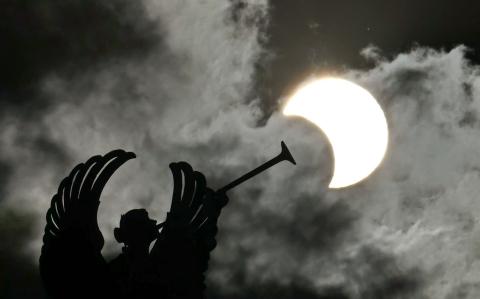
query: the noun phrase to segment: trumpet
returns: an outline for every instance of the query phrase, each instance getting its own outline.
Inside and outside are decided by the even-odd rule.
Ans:
[[[277,164],[283,161],[287,161],[292,163],[292,164],[296,165],[296,162],[293,157],[285,143],[281,140],[281,152],[275,157],[271,159],[254,169],[245,174],[216,191],[216,193],[220,194],[224,194],[228,191],[260,173]],[[164,226],[166,222],[155,225],[158,230]]]
[[[289,150],[284,141],[281,141],[281,150],[280,154],[247,173],[245,174],[216,191],[216,193],[225,193],[235,187],[255,176],[273,166],[283,161],[287,161],[292,163],[292,164],[296,165],[296,162],[293,157]]]

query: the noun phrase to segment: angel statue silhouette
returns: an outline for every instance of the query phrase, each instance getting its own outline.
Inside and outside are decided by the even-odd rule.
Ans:
[[[195,170],[186,162],[171,163],[170,167],[173,177],[173,192],[170,210],[167,214],[165,222],[159,224],[148,216],[146,209],[134,209],[121,216],[119,227],[114,229],[114,237],[118,242],[123,244],[122,253],[108,263],[101,254],[104,243],[104,239],[98,227],[97,216],[102,190],[115,171],[127,161],[135,157],[135,153],[115,150],[103,156],[94,156],[87,161],[76,166],[67,177],[62,180],[47,212],[43,243],[39,263],[41,275],[45,289],[49,297],[54,299],[81,298],[131,298],[200,299],[204,297],[205,279],[210,253],[216,246],[217,221],[221,211],[228,201],[226,191],[282,160],[288,160],[295,163],[282,141],[282,159],[276,157],[217,191],[210,189],[203,174]]]

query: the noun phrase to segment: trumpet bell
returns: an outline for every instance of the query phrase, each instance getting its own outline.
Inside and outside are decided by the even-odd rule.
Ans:
[[[281,141],[281,155],[283,159],[288,161],[295,165],[296,165],[296,162],[293,157],[288,148],[284,142],[285,141]]]

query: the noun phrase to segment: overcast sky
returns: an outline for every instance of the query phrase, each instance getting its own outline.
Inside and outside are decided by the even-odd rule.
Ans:
[[[479,5],[472,1],[338,1],[288,0],[202,1],[97,1],[91,0],[26,2],[15,0],[3,0],[0,9],[0,67],[0,298],[41,298],[43,293],[36,270],[47,209],[59,183],[76,164],[119,147],[134,152],[139,156],[122,167],[105,188],[98,217],[106,243],[104,254],[110,258],[121,252],[112,235],[122,213],[139,206],[147,209],[153,217],[162,221],[169,206],[172,185],[168,162],[186,160],[205,174],[211,187],[217,188],[277,154],[284,139],[297,161],[297,166],[279,165],[230,193],[230,202],[220,217],[218,243],[210,264],[208,297],[213,298],[304,298],[308,299],[345,298],[478,298],[480,294],[480,204],[476,203],[480,188],[480,132]],[[327,189],[332,173],[332,154],[326,138],[319,130],[301,119],[285,119],[278,110],[294,87],[312,76],[333,74],[353,81],[369,89],[384,109],[390,129],[389,149],[382,165],[370,178],[355,186],[340,190]]]

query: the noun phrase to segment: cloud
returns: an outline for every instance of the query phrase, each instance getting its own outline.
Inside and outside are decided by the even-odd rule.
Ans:
[[[478,129],[479,85],[478,68],[466,59],[466,48],[460,46],[448,52],[419,47],[390,59],[381,56],[380,52],[373,56],[375,67],[368,70],[345,71],[342,75],[368,88],[379,101],[386,113],[390,129],[390,141],[388,153],[381,167],[367,180],[355,186],[342,190],[329,190],[325,188],[331,169],[328,163],[331,159],[329,147],[320,141],[322,137],[313,128],[295,121],[285,121],[277,112],[262,126],[247,134],[237,129],[244,142],[258,144],[275,136],[286,139],[298,163],[295,169],[278,169],[279,176],[272,171],[235,194],[240,201],[249,198],[248,188],[261,200],[246,202],[246,208],[231,203],[230,207],[240,214],[226,212],[218,248],[215,254],[217,263],[211,272],[212,284],[220,283],[232,297],[240,296],[241,290],[258,289],[273,283],[278,288],[301,285],[319,297],[326,290],[340,290],[339,296],[350,298],[450,298],[456,294],[465,298],[476,298],[478,294],[478,268],[475,262],[478,257],[477,199],[478,189]],[[249,154],[254,155],[259,151],[258,146]],[[262,298],[276,295],[263,293]],[[307,209],[301,208],[308,201]]]
[[[367,87],[379,100],[387,115],[390,129],[390,143],[387,156],[381,168],[367,185],[369,190],[363,194],[355,194],[355,200],[363,203],[368,209],[357,210],[362,216],[361,222],[369,232],[378,235],[371,240],[379,247],[389,243],[387,251],[394,253],[404,266],[415,265],[424,271],[425,295],[429,298],[448,298],[448,294],[460,284],[470,284],[478,274],[476,267],[465,266],[475,259],[477,229],[476,218],[478,204],[476,202],[478,171],[478,123],[476,119],[480,98],[478,92],[478,67],[472,64],[465,58],[466,48],[460,46],[448,52],[419,47],[390,60],[381,57],[370,71],[351,71],[346,76]],[[471,290],[466,298],[475,298],[479,292]],[[387,228],[388,233],[377,234]]]
[[[218,248],[214,252],[209,275],[212,297],[401,298],[447,298],[467,287],[464,298],[475,298],[478,273],[476,203],[478,173],[479,83],[477,67],[467,63],[463,46],[445,52],[420,47],[391,59],[384,58],[379,50],[371,48],[362,52],[375,63],[370,70],[349,71],[342,74],[366,87],[378,98],[388,117],[391,138],[387,156],[382,166],[365,182],[348,189],[330,191],[326,186],[331,177],[333,160],[328,142],[318,129],[300,119],[285,119],[278,110],[281,100],[275,103],[256,94],[256,73],[263,58],[272,54],[264,47],[270,7],[266,1],[244,1],[173,2],[145,1],[142,6],[119,1],[106,5],[90,1],[31,5],[25,11],[36,23],[28,25],[39,30],[24,33],[9,29],[18,43],[10,46],[10,53],[27,40],[39,41],[37,56],[25,48],[11,59],[25,64],[25,73],[4,69],[2,77],[13,76],[4,88],[0,126],[0,188],[2,211],[25,215],[19,223],[26,226],[14,247],[27,250],[33,268],[39,253],[45,214],[57,185],[73,166],[91,156],[119,148],[135,151],[139,155],[119,171],[105,189],[99,214],[101,229],[107,241],[104,253],[113,256],[119,249],[111,234],[121,214],[132,208],[143,207],[161,221],[169,206],[171,179],[167,165],[171,161],[186,160],[205,173],[212,187],[218,188],[277,154],[280,140],[285,140],[299,164],[295,167],[284,162],[229,193],[231,200],[221,217]],[[15,13],[2,21],[17,23],[20,9],[12,2],[8,4]],[[68,26],[71,20],[83,20],[77,13],[83,12],[96,18]],[[55,56],[51,52],[56,48],[47,42],[51,38],[61,46]],[[17,228],[3,227],[2,236],[10,236]],[[12,223],[6,214],[2,214],[2,223]],[[2,255],[9,258],[13,251],[6,250]]]
[[[25,245],[34,234],[33,229],[34,225],[32,215],[28,212],[24,212],[8,208],[2,208],[0,211],[0,235],[2,238],[0,245],[0,279],[2,283],[0,286],[0,297],[5,298],[42,298],[43,293],[42,291],[40,278],[37,273],[35,263],[30,257],[31,253],[26,250]]]
[[[8,188],[8,186],[11,170],[12,172],[11,167],[9,163],[2,161],[0,161],[0,200],[6,197],[5,193]]]
[[[66,78],[75,78],[76,74],[88,72],[108,63],[115,63],[116,59],[136,57],[144,55],[157,43],[161,41],[157,33],[156,22],[146,17],[146,13],[142,5],[120,0],[107,2],[89,1],[71,1],[67,3],[51,1],[45,1],[29,4],[8,0],[3,2],[0,21],[3,41],[0,56],[2,62],[0,102],[11,107],[22,106],[18,111],[35,113],[48,102],[48,97],[42,97],[38,92],[38,84],[44,76],[54,73],[59,73]]]
[[[111,231],[118,222],[120,213],[143,204],[158,218],[164,217],[171,187],[167,164],[171,161],[182,159],[193,161],[203,155],[203,160],[221,150],[215,158],[221,160],[237,147],[240,139],[237,135],[220,142],[224,136],[211,137],[219,127],[207,127],[219,116],[243,103],[245,94],[249,89],[254,63],[261,51],[258,41],[262,33],[256,22],[266,16],[266,3],[259,1],[246,2],[240,8],[222,0],[190,4],[171,2],[145,1],[138,5],[123,1],[100,3],[93,1],[71,1],[67,3],[45,2],[30,5],[9,1],[1,13],[6,46],[0,50],[0,59],[7,66],[2,68],[0,142],[2,211],[1,222],[13,222],[9,213],[22,215],[17,226],[3,226],[2,237],[16,240],[12,248],[3,247],[1,268],[9,272],[13,270],[9,261],[25,261],[18,269],[35,277],[45,215],[51,197],[60,181],[74,165],[95,154],[100,154],[119,147],[138,152],[139,158],[120,172],[107,188],[100,214],[100,222],[108,243],[104,254],[111,255],[118,247],[113,243]],[[21,285],[38,293],[38,285],[11,275],[12,285]],[[18,297],[18,291],[2,290],[7,298]]]

